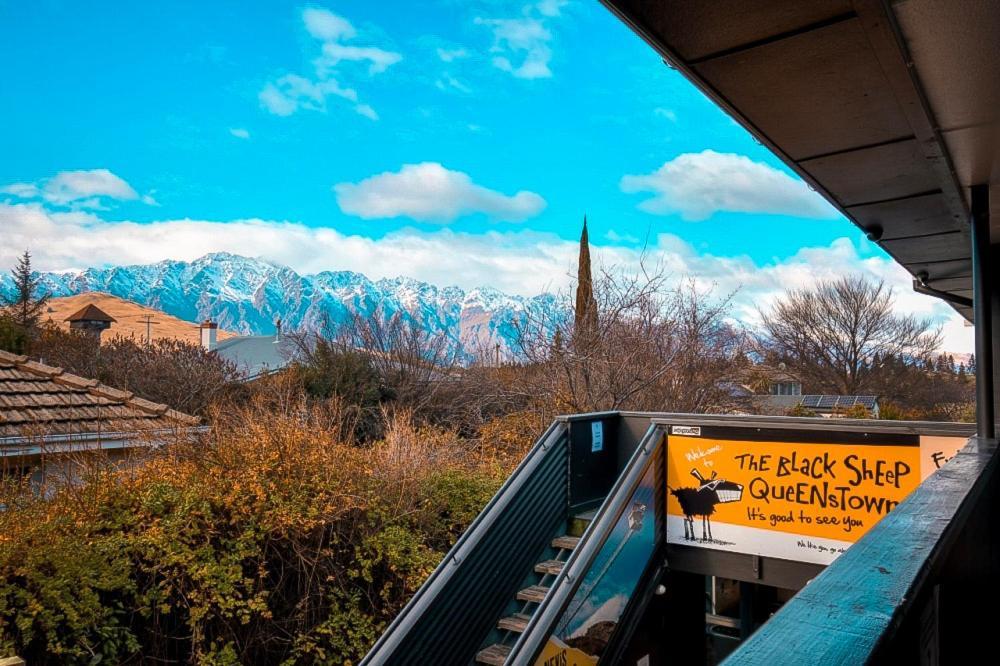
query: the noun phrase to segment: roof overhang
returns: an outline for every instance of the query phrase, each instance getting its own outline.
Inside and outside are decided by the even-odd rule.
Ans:
[[[180,440],[193,438],[208,431],[208,426],[161,429],[143,431],[119,432],[54,434],[38,436],[0,437],[0,459],[37,457],[43,455],[51,455],[147,448],[158,448]]]
[[[686,0],[601,0],[677,69],[770,149],[925,286],[957,299],[972,299],[971,237],[969,223],[970,185],[989,183],[997,201],[998,162],[996,114],[1000,106],[1000,5],[980,0],[908,0],[897,3],[879,0],[792,0],[691,2]],[[1000,239],[1000,206],[991,207],[992,239]],[[971,320],[971,306],[953,303],[958,311]]]

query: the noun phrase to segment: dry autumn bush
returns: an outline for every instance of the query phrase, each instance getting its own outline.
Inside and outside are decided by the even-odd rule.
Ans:
[[[415,425],[405,410],[386,417],[384,438],[367,447],[357,446],[346,431],[336,401],[309,405],[289,389],[258,396],[250,405],[213,414],[209,431],[194,441],[184,439],[122,467],[85,465],[77,483],[41,499],[22,484],[5,483],[0,514],[0,649],[18,653],[32,664],[59,663],[356,663],[498,487],[510,468],[504,456],[483,453],[483,447],[439,429]]]

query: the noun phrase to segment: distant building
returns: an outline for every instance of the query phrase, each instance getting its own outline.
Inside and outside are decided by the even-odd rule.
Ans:
[[[742,398],[760,395],[802,396],[802,382],[793,374],[788,371],[783,363],[777,367],[761,364],[754,365],[739,372],[735,378],[722,383],[723,387],[731,397]]]
[[[296,352],[294,341],[281,335],[280,322],[276,334],[271,336],[238,336],[227,339],[220,343],[216,342],[218,325],[209,319],[201,324],[201,338],[203,347],[235,365],[239,371],[243,372],[246,381],[251,381],[283,369],[289,365]]]
[[[802,381],[782,363],[775,367],[761,364],[753,366],[741,372],[737,379],[725,382],[721,385],[732,399],[743,406],[738,413],[773,415],[787,415],[791,413],[809,413],[824,417],[837,417],[849,412],[857,414],[862,406],[869,418],[879,419],[880,411],[877,395],[804,395]]]
[[[73,455],[96,450],[107,452],[112,459],[121,459],[131,449],[154,447],[171,440],[179,433],[194,432],[201,420],[101,383],[65,372],[61,369],[30,361],[25,357],[0,351],[0,463],[3,473],[30,473],[36,481],[55,471],[71,474]]]
[[[116,320],[95,305],[89,304],[66,319],[71,329],[81,331],[93,336],[99,340],[103,332],[111,327]]]
[[[802,383],[796,378],[786,373],[779,373],[771,378],[768,388],[769,395],[792,396],[802,396]]]
[[[858,406],[862,406],[869,418],[878,419],[880,415],[880,409],[877,396],[869,395],[812,395],[771,394],[762,396],[756,396],[753,400],[760,414],[783,415],[796,411],[810,412],[818,416],[829,418],[841,417],[846,413],[858,410]]]

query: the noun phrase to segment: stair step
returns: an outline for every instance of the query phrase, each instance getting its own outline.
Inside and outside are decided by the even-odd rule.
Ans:
[[[552,547],[558,549],[564,549],[571,550],[576,548],[581,538],[567,535],[563,535],[552,540]]]
[[[498,623],[498,628],[502,630],[511,631],[521,633],[525,630],[532,616],[520,613],[516,613],[512,615],[502,618]]]
[[[561,572],[565,562],[558,560],[546,560],[535,565],[534,569],[536,573],[547,575],[557,575]]]
[[[499,644],[494,644],[478,652],[475,659],[477,663],[486,664],[490,666],[503,666],[507,658],[511,651],[511,646]]]
[[[596,516],[597,510],[595,509],[572,516],[569,520],[567,532],[569,535],[578,537],[582,535],[586,529]]]
[[[539,585],[532,585],[517,592],[516,599],[519,601],[541,603],[544,599],[549,589],[548,587]]]

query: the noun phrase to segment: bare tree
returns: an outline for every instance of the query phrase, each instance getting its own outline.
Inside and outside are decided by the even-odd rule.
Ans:
[[[364,423],[379,421],[383,410],[405,409],[420,421],[461,426],[463,411],[475,392],[464,391],[463,349],[455,340],[443,333],[430,332],[408,311],[391,311],[379,306],[372,314],[354,313],[344,322],[326,321],[317,332],[290,334],[296,348],[297,367],[309,393],[315,397],[328,397],[332,395],[364,409]]]
[[[763,326],[762,347],[771,357],[785,362],[802,380],[809,391],[851,395],[877,392],[886,385],[886,374],[901,362],[902,366],[925,359],[941,345],[940,333],[931,329],[929,320],[895,313],[893,291],[883,281],[873,282],[861,277],[845,277],[837,280],[821,282],[814,288],[789,291],[767,311],[761,313]]]
[[[116,336],[101,343],[94,337],[75,331],[65,331],[53,325],[41,326],[31,354],[43,362],[61,367],[69,372],[99,381],[189,414],[202,415],[214,404],[237,398],[246,391],[242,383],[243,375],[234,364],[206,350],[200,345],[172,339],[156,339],[150,344],[131,337]]]
[[[566,321],[531,321],[520,331],[519,348],[528,363],[521,386],[532,396],[549,401],[557,411],[581,412],[619,409],[664,410],[701,412],[723,408],[729,399],[723,382],[734,359],[741,354],[743,336],[724,321],[730,299],[716,300],[689,281],[672,287],[662,270],[647,271],[644,267],[636,274],[612,270],[603,272],[593,286],[598,315],[585,332],[585,344],[576,344],[580,333]]]

